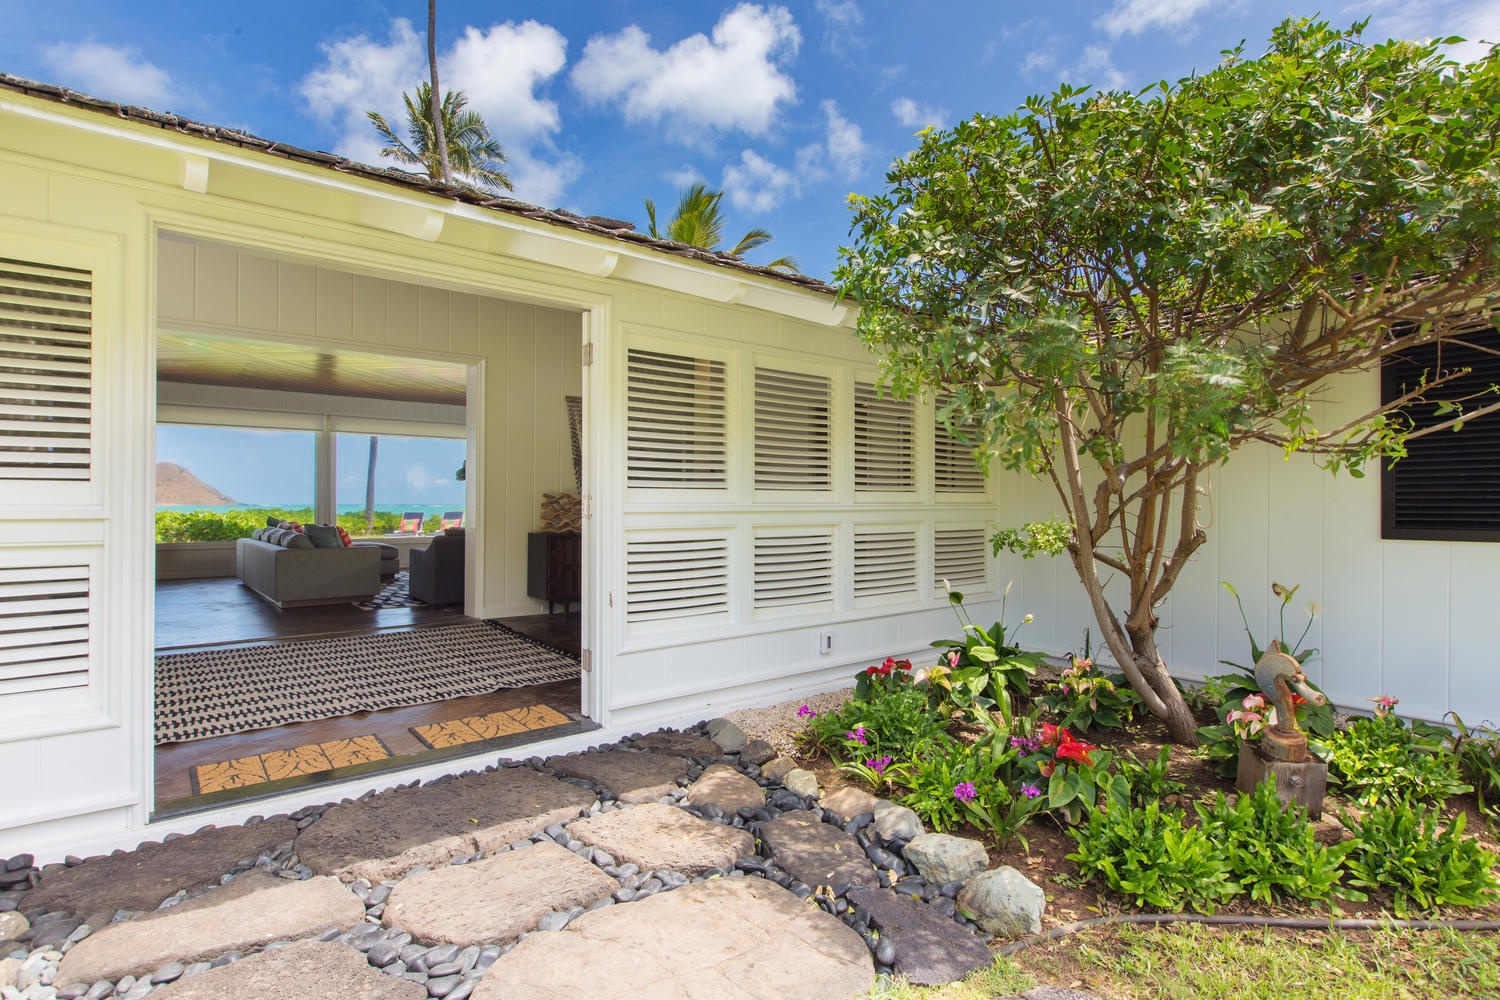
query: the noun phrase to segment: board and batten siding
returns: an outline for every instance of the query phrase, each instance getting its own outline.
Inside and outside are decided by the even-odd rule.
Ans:
[[[564,397],[582,393],[582,332],[577,314],[536,305],[418,285],[278,260],[223,246],[165,237],[160,240],[158,319],[162,329],[388,353],[485,366],[485,394],[473,417],[483,423],[475,484],[483,483],[479,529],[485,572],[472,613],[482,618],[535,613],[539,604],[526,595],[526,533],[537,529],[543,492],[575,492]],[[250,390],[227,391],[225,406],[252,405],[266,397]],[[374,415],[411,417],[414,404],[398,404],[385,411],[375,402]]]
[[[1158,643],[1175,676],[1191,680],[1228,671],[1219,661],[1247,664],[1251,656],[1235,601],[1219,582],[1229,580],[1241,597],[1252,630],[1263,645],[1276,631],[1282,603],[1271,593],[1271,582],[1301,586],[1285,613],[1288,636],[1294,640],[1307,622],[1307,603],[1321,606],[1304,643],[1321,650],[1305,670],[1342,709],[1368,713],[1371,699],[1384,693],[1399,698],[1402,715],[1436,721],[1452,710],[1469,723],[1500,720],[1500,675],[1494,660],[1500,645],[1500,618],[1493,609],[1500,590],[1500,545],[1490,543],[1383,540],[1380,535],[1380,473],[1372,465],[1363,479],[1323,471],[1304,455],[1286,459],[1278,449],[1252,444],[1236,452],[1227,464],[1214,468],[1199,520],[1208,536],[1159,611]],[[1081,649],[1084,628],[1093,628],[1096,656],[1101,648],[1084,593],[1068,559],[1010,561],[1018,576],[1013,596],[1039,615],[1026,637],[1038,646],[1057,653]],[[1379,403],[1378,372],[1345,377],[1331,386],[1312,414],[1316,427],[1337,426]],[[1051,484],[1007,475],[1000,482],[1000,520],[1007,525],[1044,518],[1057,509]],[[1116,578],[1109,591],[1116,608],[1126,607],[1124,583],[1107,570],[1101,575]]]

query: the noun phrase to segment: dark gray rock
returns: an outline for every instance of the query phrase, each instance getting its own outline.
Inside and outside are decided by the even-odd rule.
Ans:
[[[654,802],[677,786],[676,780],[687,775],[691,763],[685,757],[629,750],[610,750],[548,758],[547,766],[560,777],[581,779],[623,803]]]
[[[726,719],[719,718],[708,722],[706,728],[707,735],[726,753],[733,753],[741,750],[748,744],[748,738],[740,727]]]
[[[928,906],[890,890],[855,888],[848,892],[848,899],[881,935],[881,946],[890,943],[891,961],[885,961],[877,949],[876,960],[893,968],[896,973],[921,986],[938,985],[956,981],[976,970],[988,966],[994,959],[985,943],[968,930],[945,918]]]
[[[760,825],[760,835],[776,864],[798,880],[811,885],[831,885],[839,896],[850,886],[876,886],[879,878],[854,839],[835,827],[823,823],[804,812],[789,812]]]

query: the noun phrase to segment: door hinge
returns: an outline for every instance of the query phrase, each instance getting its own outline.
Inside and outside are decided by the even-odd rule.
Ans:
[[[583,344],[582,353],[582,362],[583,366],[591,366],[593,359],[593,345],[591,342]]]
[[[592,659],[592,651],[589,649],[581,649],[580,662],[581,670],[585,672],[591,672],[593,668]]]

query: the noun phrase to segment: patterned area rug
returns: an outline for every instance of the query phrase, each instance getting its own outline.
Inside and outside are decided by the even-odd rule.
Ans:
[[[576,678],[580,672],[578,661],[493,622],[481,622],[406,631],[157,656],[156,660],[155,737],[158,744],[206,738],[367,711],[420,704]]]
[[[415,607],[426,607],[426,603],[411,598],[409,592],[409,577],[407,571],[402,570],[382,585],[380,590],[369,600],[354,602],[355,606],[365,610],[378,610],[390,608]]]
[[[190,777],[195,795],[251,786],[295,776],[320,773],[343,767],[387,759],[392,755],[378,735],[369,735],[311,744],[192,767]]]

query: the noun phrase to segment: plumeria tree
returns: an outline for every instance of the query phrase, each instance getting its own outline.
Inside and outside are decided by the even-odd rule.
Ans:
[[[1364,42],[1361,23],[1346,31],[1304,19],[1281,23],[1259,59],[1236,47],[1212,72],[1133,93],[1096,93],[1065,87],[1005,117],[980,115],[947,131],[925,132],[919,148],[891,167],[886,193],[852,199],[855,222],[836,278],[860,307],[859,334],[883,356],[884,377],[897,394],[941,390],[950,427],[976,427],[979,456],[1040,478],[1055,488],[1062,520],[1002,530],[996,546],[1069,555],[1109,651],[1145,704],[1181,743],[1194,743],[1194,720],[1157,651],[1157,610],[1206,536],[1200,514],[1212,467],[1249,442],[1310,454],[1330,470],[1359,474],[1367,464],[1400,456],[1411,429],[1399,412],[1466,372],[1440,364],[1402,394],[1332,427],[1317,424],[1314,404],[1331,378],[1376,369],[1384,358],[1416,345],[1445,345],[1494,328],[1488,317],[1500,292],[1500,58],[1494,52],[1468,65],[1455,65],[1432,42]],[[1500,408],[1492,395],[1443,402],[1448,418],[1424,434]],[[1104,575],[1118,575],[1128,591],[1119,607],[1106,598]]]

